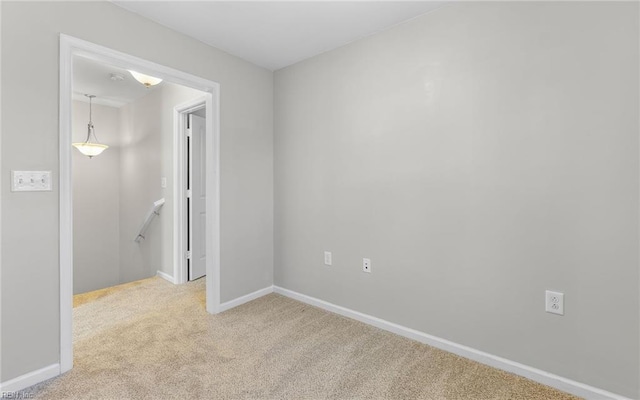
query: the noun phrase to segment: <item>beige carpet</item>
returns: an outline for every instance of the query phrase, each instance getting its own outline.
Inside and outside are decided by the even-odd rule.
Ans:
[[[272,294],[215,316],[207,314],[204,308],[204,279],[177,287],[157,277],[91,296],[87,294],[74,310],[74,330],[75,366],[69,373],[25,390],[39,399],[149,399],[173,398],[206,399],[562,399],[575,399],[568,395],[520,377],[506,373],[284,297]]]

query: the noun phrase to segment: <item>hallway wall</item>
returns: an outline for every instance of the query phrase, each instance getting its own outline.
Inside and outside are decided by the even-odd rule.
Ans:
[[[117,108],[93,104],[93,120],[96,134],[100,142],[111,146],[100,155],[91,159],[74,149],[72,153],[73,171],[73,194],[74,266],[73,289],[76,294],[111,286],[121,283],[119,267],[120,263],[119,239],[120,235],[120,161],[120,112]],[[73,142],[82,142],[86,140],[89,106],[87,102],[73,101],[72,118]]]
[[[137,243],[134,239],[152,203],[162,197],[160,185],[160,170],[162,163],[161,117],[159,113],[162,101],[160,92],[163,88],[159,87],[144,97],[124,106],[120,110],[120,127],[123,145],[121,155],[120,178],[121,185],[120,198],[120,242],[120,282],[128,282],[153,276],[161,263],[161,250],[162,246],[160,221],[171,217],[166,206],[160,210],[160,215],[151,222],[144,239]]]

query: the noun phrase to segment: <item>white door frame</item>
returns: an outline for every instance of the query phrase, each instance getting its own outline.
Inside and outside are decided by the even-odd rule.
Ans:
[[[219,123],[220,119],[219,100],[220,89],[218,83],[79,39],[61,33],[60,38],[59,115],[59,225],[60,246],[59,250],[60,284],[60,374],[69,371],[73,365],[72,320],[73,294],[73,247],[72,180],[72,102],[72,64],[73,56],[80,56],[126,69],[134,69],[140,72],[158,77],[170,82],[186,86],[206,92],[205,98],[206,108],[206,186],[207,195],[206,212],[206,251],[208,255],[206,263],[206,310],[210,313],[218,313],[220,308],[220,187],[219,164],[220,156]]]
[[[188,275],[186,259],[185,255],[187,250],[187,241],[186,234],[187,226],[186,222],[189,217],[186,212],[186,177],[184,172],[184,168],[186,164],[185,153],[186,152],[184,131],[186,127],[185,122],[187,114],[206,107],[206,98],[202,97],[179,105],[174,108],[174,137],[173,154],[174,208],[174,216],[181,216],[174,220],[174,276],[173,274],[174,283],[179,284],[186,283],[188,279]],[[208,114],[206,114],[207,139],[209,138],[208,127]]]

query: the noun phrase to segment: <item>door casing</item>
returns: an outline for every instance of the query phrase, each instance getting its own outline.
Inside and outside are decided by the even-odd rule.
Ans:
[[[218,313],[220,308],[220,165],[220,99],[220,87],[218,83],[102,46],[60,33],[59,118],[59,211],[60,323],[60,374],[69,371],[73,366],[72,320],[73,294],[73,242],[72,165],[72,118],[71,114],[73,56],[80,56],[126,69],[131,69],[178,84],[206,92],[205,99],[206,117],[206,171],[207,211],[206,224],[207,250],[208,256],[206,266],[206,310],[210,313]]]
[[[194,99],[174,107],[174,136],[173,157],[174,161],[173,172],[173,178],[175,190],[178,196],[174,198],[174,216],[179,215],[182,217],[174,221],[174,283],[179,284],[188,282],[188,266],[186,261],[187,241],[187,221],[189,217],[186,211],[186,196],[187,186],[185,170],[187,161],[185,155],[187,151],[185,141],[184,133],[186,130],[186,119],[188,114],[206,107],[206,97]],[[207,139],[209,138],[208,125],[207,126]]]

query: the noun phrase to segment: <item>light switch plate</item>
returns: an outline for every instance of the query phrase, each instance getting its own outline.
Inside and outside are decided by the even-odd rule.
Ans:
[[[11,181],[12,183],[11,189],[13,192],[24,191],[52,191],[51,171],[11,171],[12,177]]]

